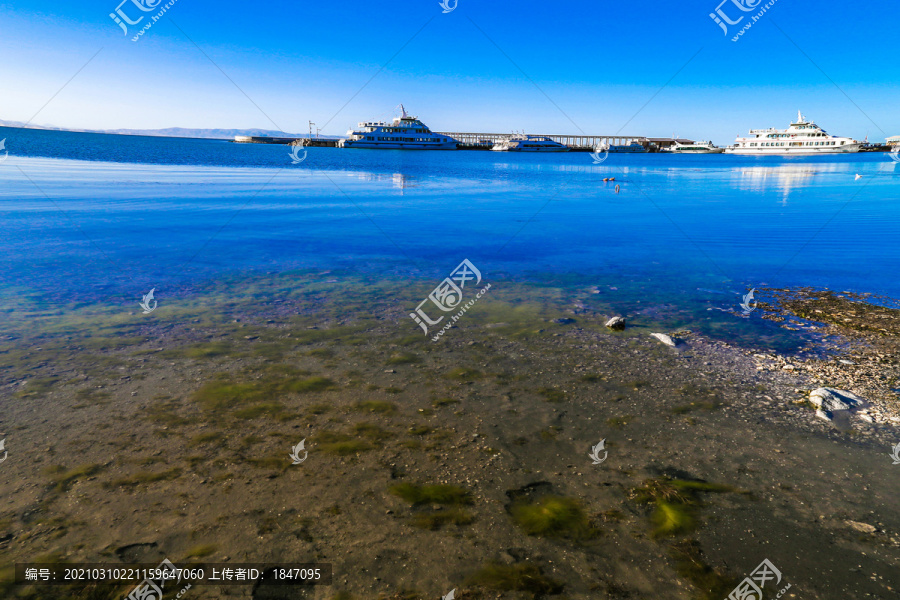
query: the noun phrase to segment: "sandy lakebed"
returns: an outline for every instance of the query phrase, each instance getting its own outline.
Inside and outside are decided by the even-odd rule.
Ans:
[[[696,332],[661,329],[644,312],[613,311],[594,290],[500,282],[435,344],[407,316],[429,288],[310,272],[225,284],[161,303],[150,316],[119,306],[86,305],[10,313],[0,334],[2,431],[9,457],[0,466],[3,503],[0,516],[4,598],[122,599],[133,586],[54,587],[10,584],[13,563],[148,562],[331,563],[333,585],[303,587],[193,586],[183,598],[299,598],[316,600],[437,599],[454,590],[456,600],[502,598],[722,600],[766,558],[783,574],[778,586],[769,581],[765,596],[801,599],[889,599],[900,594],[900,469],[888,454],[900,440],[897,345],[900,340],[900,312],[858,297],[807,290],[765,290],[754,318],[808,337],[791,353],[733,343]],[[820,385],[852,391],[867,399],[865,411],[833,422],[817,417],[808,394]],[[603,326],[615,313],[627,317],[630,327],[619,333]],[[309,457],[295,466],[288,454],[303,439]],[[681,340],[673,349],[650,337],[657,330]],[[588,455],[603,440],[600,465]]]

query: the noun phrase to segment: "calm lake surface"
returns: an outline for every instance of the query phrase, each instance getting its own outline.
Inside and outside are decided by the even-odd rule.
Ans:
[[[0,298],[31,297],[130,302],[154,286],[158,297],[202,280],[251,271],[278,272],[294,268],[355,269],[397,277],[439,281],[466,257],[488,278],[555,279],[577,285],[597,285],[626,304],[638,295],[681,306],[734,308],[749,287],[812,286],[900,297],[900,186],[900,165],[882,153],[803,158],[717,156],[613,155],[597,166],[588,153],[526,154],[466,151],[417,152],[308,148],[305,160],[294,166],[287,147],[202,140],[109,135],[0,128],[9,156],[0,165]]]

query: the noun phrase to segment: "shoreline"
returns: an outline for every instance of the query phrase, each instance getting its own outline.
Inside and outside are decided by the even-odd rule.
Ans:
[[[374,596],[422,600],[458,587],[461,598],[520,598],[529,588],[510,583],[509,576],[534,567],[533,580],[576,599],[630,593],[679,600],[732,589],[740,574],[766,556],[806,600],[886,595],[900,583],[890,572],[900,543],[900,513],[892,509],[900,490],[895,478],[875,476],[891,466],[887,445],[899,432],[894,422],[854,422],[850,432],[817,418],[806,400],[815,370],[759,369],[754,351],[696,333],[669,331],[684,342],[673,349],[651,339],[643,326],[613,333],[602,326],[608,316],[585,304],[591,293],[499,282],[435,345],[410,320],[403,302],[427,293],[426,285],[378,284],[379,293],[361,297],[355,284],[338,289],[295,275],[164,307],[142,321],[120,315],[67,316],[38,338],[4,338],[3,355],[17,360],[29,383],[4,373],[2,424],[10,456],[0,474],[9,502],[0,513],[0,544],[12,563],[49,555],[49,562],[153,562],[159,555],[175,562],[287,562],[301,556],[335,564],[335,585],[306,597],[325,600]],[[553,501],[563,497],[585,521],[559,523],[560,529],[531,534],[515,519],[518,503]],[[718,491],[687,498],[673,531],[659,529],[646,491],[684,481]],[[455,485],[469,495],[462,505],[407,503],[399,486]],[[863,565],[858,577],[821,569],[837,560]],[[287,451],[305,438],[310,459],[293,467]],[[595,467],[586,454],[603,438],[610,458]],[[197,598],[215,597],[215,587],[196,587]],[[821,541],[799,556],[795,549],[812,539]],[[764,293],[760,311],[773,312]]]

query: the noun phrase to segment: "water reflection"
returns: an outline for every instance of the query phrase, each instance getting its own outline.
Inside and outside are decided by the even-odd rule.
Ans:
[[[792,191],[808,187],[813,184],[813,178],[828,173],[834,173],[846,170],[846,165],[840,164],[808,164],[806,165],[785,165],[770,167],[747,167],[734,170],[737,176],[733,178],[740,189],[760,193],[769,190],[780,190],[782,194],[782,205],[786,205]]]
[[[390,181],[394,188],[401,190],[401,195],[404,195],[404,189],[419,187],[419,181],[417,177],[401,173],[397,173],[387,174],[371,172],[364,172],[356,174],[361,181],[368,182],[379,182]]]

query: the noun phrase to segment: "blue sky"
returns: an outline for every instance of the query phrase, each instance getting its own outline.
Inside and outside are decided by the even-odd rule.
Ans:
[[[251,2],[179,0],[135,43],[130,36],[149,20],[131,27],[127,37],[109,16],[120,0],[0,2],[0,119],[26,121],[51,99],[33,122],[75,128],[259,128],[306,132],[309,119],[325,126],[324,133],[340,135],[359,120],[392,117],[392,109],[401,101],[435,130],[502,132],[676,135],[726,144],[750,128],[785,127],[800,109],[832,133],[876,140],[900,133],[896,27],[900,20],[900,4],[893,0],[867,2],[779,0],[735,43],[709,17],[721,0],[553,2],[461,0],[453,12],[443,15],[437,0]],[[742,13],[728,0],[722,9],[733,19],[747,14],[734,33],[758,11]],[[134,19],[143,14],[128,0],[122,9]]]

